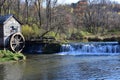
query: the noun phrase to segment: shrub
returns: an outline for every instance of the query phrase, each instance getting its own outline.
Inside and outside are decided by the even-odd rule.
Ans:
[[[81,32],[72,33],[70,39],[75,40],[76,40],[79,39],[77,40],[82,39],[90,34],[90,33],[83,31],[79,31]]]
[[[21,53],[14,53],[8,50],[0,50],[0,61],[4,62],[5,61],[12,61],[10,60],[16,61],[21,60],[25,60],[27,58]]]
[[[35,24],[33,24],[32,27],[33,33],[33,37],[38,37],[40,35],[41,29]]]
[[[72,33],[71,35],[71,39],[75,40],[74,39],[76,40],[77,39],[83,38],[83,34],[82,34],[79,32],[75,33]]]
[[[31,27],[27,25],[23,25],[22,28],[22,33],[26,40],[30,39],[30,36],[31,38],[34,32],[32,28],[33,27]]]
[[[45,35],[46,36],[56,37],[55,36],[56,33],[52,31]]]

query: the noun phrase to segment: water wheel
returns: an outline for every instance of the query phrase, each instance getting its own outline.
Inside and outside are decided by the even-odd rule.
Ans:
[[[10,49],[14,52],[21,52],[23,49],[25,45],[25,40],[22,34],[20,33],[15,33],[11,36],[10,40],[10,44],[9,42],[10,46]]]

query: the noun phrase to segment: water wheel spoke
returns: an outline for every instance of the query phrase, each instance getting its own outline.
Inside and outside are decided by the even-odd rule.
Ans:
[[[19,41],[23,40],[22,39],[21,36],[18,40]]]
[[[19,49],[19,45],[17,45],[16,50],[17,52]]]
[[[18,35],[17,35],[13,37],[16,39],[18,39]]]
[[[20,44],[17,44],[15,47],[15,51],[20,51],[18,50],[22,48]]]
[[[16,42],[14,41],[12,41],[12,45],[16,45]]]
[[[12,43],[12,45],[16,45],[16,43]]]
[[[25,42],[22,41],[20,42],[19,43],[19,44],[23,44]]]
[[[18,36],[13,37],[15,38],[15,41],[19,41],[19,40]]]
[[[14,50],[17,46],[18,45],[12,45],[13,47]]]

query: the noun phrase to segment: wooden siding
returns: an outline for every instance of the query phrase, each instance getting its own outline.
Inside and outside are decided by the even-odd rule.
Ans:
[[[4,26],[0,25],[0,48],[3,47],[3,40],[4,42],[3,37],[3,27]]]
[[[3,38],[3,27],[4,26],[0,25],[0,38]]]

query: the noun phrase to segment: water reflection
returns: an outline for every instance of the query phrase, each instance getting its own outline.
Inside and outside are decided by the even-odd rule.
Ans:
[[[72,57],[69,56],[69,59],[66,55],[66,58],[62,56],[49,56],[49,58],[46,57],[45,59],[45,56],[43,56],[42,59],[38,60],[40,59],[37,59],[37,57],[32,57],[35,58],[36,58],[36,60],[32,59],[35,61],[31,62],[31,59],[30,61],[29,59],[30,63],[27,63],[26,67],[30,67],[28,68],[27,68],[25,72],[31,72],[26,74],[23,76],[28,80],[67,80],[65,79],[72,80],[76,80],[80,78],[79,69],[80,68],[79,64],[77,64],[73,62],[71,62]],[[34,63],[36,65],[31,65]],[[35,74],[32,74],[33,73]]]
[[[94,80],[98,79],[102,80],[108,80],[110,79],[115,80],[120,78],[120,77],[117,77],[117,78],[113,75],[117,73],[116,77],[120,75],[120,70],[113,70],[113,65],[114,67],[114,68],[119,67],[120,67],[119,57],[115,56],[116,57],[112,56],[62,56],[48,55],[50,56],[45,56],[39,57],[41,56],[36,56],[32,57],[33,62],[32,63],[30,59],[29,62],[26,67],[28,67],[25,72],[30,72],[26,74],[24,74],[24,78],[26,78],[28,80]],[[31,65],[34,64],[36,65]]]
[[[25,63],[23,62],[18,62],[16,63],[12,63],[1,65],[0,66],[0,80],[23,80],[21,79],[23,75],[23,71],[25,66]]]
[[[0,80],[120,80],[120,60],[119,62],[120,58],[117,56],[71,56],[49,55],[30,55],[26,58],[28,58],[26,62],[11,63],[2,65],[0,65]]]
[[[3,65],[0,65],[0,80],[4,80],[4,69],[3,71],[4,67]]]

